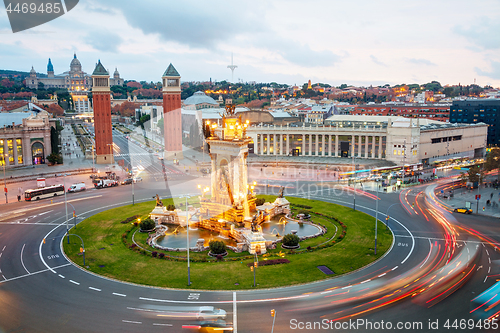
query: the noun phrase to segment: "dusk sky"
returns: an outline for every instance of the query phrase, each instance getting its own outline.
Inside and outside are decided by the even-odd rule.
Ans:
[[[287,83],[300,85],[310,80],[338,86],[343,83],[366,86],[373,85],[409,83],[425,83],[436,80],[443,84],[472,84],[500,86],[500,1],[441,0],[437,1],[350,1],[319,0],[313,1],[283,0],[226,1],[220,0],[205,1],[189,0],[178,1],[80,0],[79,4],[65,15],[50,22],[26,31],[12,34],[4,6],[0,11],[0,69],[30,71],[32,64],[38,72],[46,73],[47,60],[51,58],[56,74],[69,70],[69,65],[75,51],[85,71],[91,74],[98,59],[112,73],[117,66],[123,79],[158,81],[170,62],[180,73],[183,81],[231,80],[231,71],[227,67],[234,52],[235,73],[234,80]]]

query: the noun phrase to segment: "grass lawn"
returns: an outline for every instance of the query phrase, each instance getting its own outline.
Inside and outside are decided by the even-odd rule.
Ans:
[[[279,247],[259,257],[259,261],[279,258],[280,251],[291,263],[257,267],[257,288],[269,288],[310,282],[330,278],[316,267],[324,264],[336,273],[333,277],[358,269],[381,257],[392,244],[392,235],[380,224],[378,230],[378,242],[377,255],[373,255],[374,237],[374,218],[358,211],[354,211],[350,208],[320,201],[287,197],[295,211],[303,208],[294,205],[309,206],[313,221],[326,226],[328,231],[325,235],[301,242],[301,249],[295,251],[283,250]],[[163,253],[171,259],[154,258],[149,251],[156,251],[146,245],[147,234],[136,232],[137,228],[131,223],[121,223],[131,216],[138,215],[145,219],[154,207],[154,201],[116,208],[92,216],[71,229],[70,233],[77,234],[83,239],[85,245],[86,269],[104,276],[135,283],[160,287],[179,288],[187,288],[187,265],[185,252],[170,252],[155,250],[159,253]],[[208,256],[206,252],[200,253],[190,252],[191,262],[191,289],[230,290],[253,289],[253,272],[246,265],[254,261],[248,252],[239,254],[228,251],[229,255],[221,263]],[[77,237],[71,236],[69,245],[64,241],[64,249],[69,258],[79,265],[83,265],[83,259],[79,251],[81,244]],[[347,227],[344,239],[339,238],[343,229],[339,222],[329,217],[335,217]],[[132,238],[143,250],[133,250],[128,247],[133,243]],[[262,196],[268,201],[274,201],[274,196]],[[194,205],[199,199],[194,197],[188,201]],[[169,198],[162,201],[166,205],[173,203]],[[312,250],[308,251],[307,246],[311,246]],[[323,214],[318,216],[315,212]]]

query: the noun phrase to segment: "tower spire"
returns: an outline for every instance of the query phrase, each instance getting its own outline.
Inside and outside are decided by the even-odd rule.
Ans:
[[[234,70],[239,66],[237,66],[233,64],[233,52],[231,55],[231,65],[228,65],[227,68],[231,69],[232,73],[232,78],[231,82],[234,83]]]

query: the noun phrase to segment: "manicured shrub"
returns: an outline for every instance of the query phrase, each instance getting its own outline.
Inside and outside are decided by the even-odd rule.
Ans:
[[[288,234],[284,236],[282,241],[284,246],[293,247],[298,245],[300,240],[298,236],[294,234]]]
[[[158,255],[160,259],[163,259],[165,256],[165,254],[163,253],[161,253]]]
[[[226,247],[224,243],[224,242],[216,240],[214,241],[210,241],[209,245],[210,251],[213,255],[222,254],[226,253]]]
[[[172,211],[176,210],[175,209],[175,205],[171,204],[167,205],[167,210]]]
[[[151,253],[152,257],[157,257],[158,253],[157,251],[154,251]]]
[[[140,222],[140,229],[143,230],[151,230],[155,228],[155,221],[149,218],[147,218]]]
[[[260,206],[264,204],[265,203],[265,199],[263,198],[257,198],[255,202],[256,206]]]

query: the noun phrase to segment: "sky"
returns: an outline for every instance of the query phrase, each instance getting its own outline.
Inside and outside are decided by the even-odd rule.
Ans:
[[[91,73],[99,59],[112,75],[116,66],[124,80],[160,81],[163,73],[171,62],[178,71],[182,81],[232,81],[230,66],[232,53],[236,67],[233,82],[239,81],[274,82],[301,85],[309,80],[337,86],[343,83],[361,86],[390,84],[439,82],[443,85],[472,84],[500,86],[500,0],[460,0],[419,1],[365,0],[349,1],[327,0],[306,1],[292,0],[214,0],[210,1],[188,0],[176,1],[154,0],[80,0],[75,8],[55,20],[22,32],[12,33],[5,8],[0,8],[0,69],[29,71],[32,65],[39,72],[46,73],[48,58],[52,60],[56,75],[68,70],[75,51],[84,71]]]

